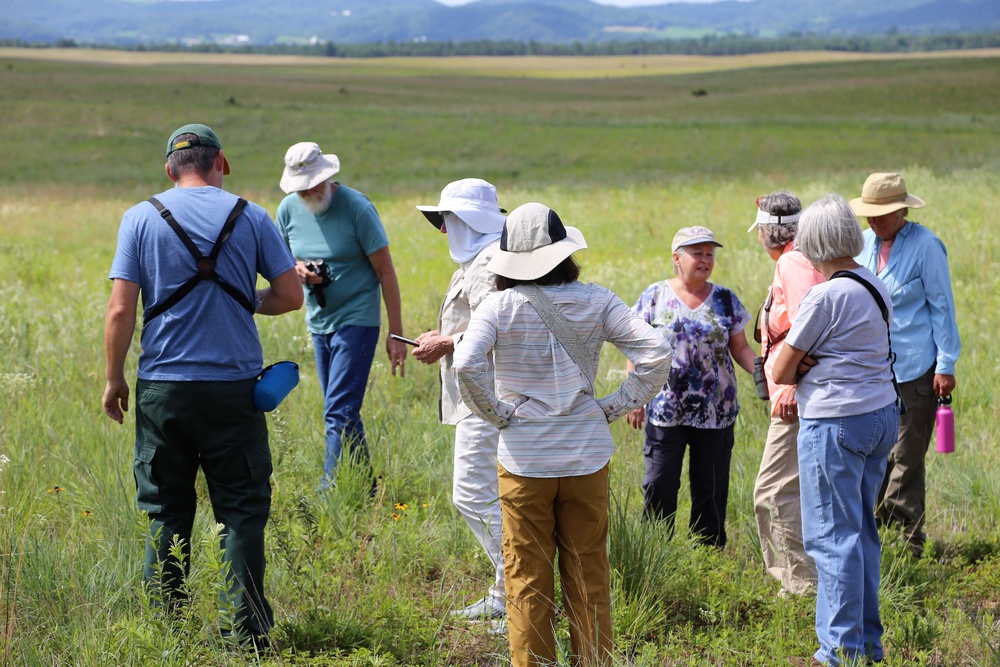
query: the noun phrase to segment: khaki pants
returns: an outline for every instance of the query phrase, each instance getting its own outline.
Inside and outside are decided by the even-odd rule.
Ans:
[[[557,551],[565,611],[569,624],[574,664],[587,667],[610,664],[613,648],[610,596],[610,575],[607,551],[609,466],[589,475],[554,478],[530,478],[511,474],[501,465],[498,470],[501,507],[506,598],[511,664],[518,667],[555,664],[556,655],[554,627],[556,621],[555,582],[553,562]]]
[[[805,552],[802,533],[797,438],[799,427],[798,421],[790,424],[772,417],[754,490],[754,507],[766,571],[781,583],[781,595],[798,595],[807,593],[816,585],[816,570],[813,561]]]
[[[889,456],[885,477],[877,502],[877,515],[882,523],[902,528],[914,554],[918,556],[922,553],[924,541],[926,454],[934,432],[937,403],[933,388],[934,367],[916,380],[900,383],[899,387],[907,412],[901,415],[898,438]]]

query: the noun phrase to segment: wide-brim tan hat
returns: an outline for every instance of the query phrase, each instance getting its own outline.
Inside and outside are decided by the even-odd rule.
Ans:
[[[339,159],[335,154],[324,155],[318,145],[313,142],[300,142],[290,147],[287,151],[285,157],[285,167],[279,185],[285,193],[301,192],[312,188],[332,178],[340,169]]]
[[[905,208],[922,208],[927,204],[921,199],[908,193],[904,178],[899,173],[872,173],[866,180],[863,187],[861,197],[850,200],[849,204],[856,215],[864,217],[878,217]]]
[[[507,218],[501,236],[499,250],[485,267],[496,274],[517,280],[532,280],[542,277],[554,269],[564,260],[578,250],[588,248],[582,233],[578,228],[564,226],[556,212],[541,203],[527,203],[513,210]]]
[[[441,229],[444,211],[454,213],[473,229],[481,234],[490,234],[500,232],[506,219],[506,211],[500,208],[495,187],[487,181],[477,178],[466,178],[448,184],[442,191],[439,202],[436,206],[422,205],[416,207],[436,229]]]

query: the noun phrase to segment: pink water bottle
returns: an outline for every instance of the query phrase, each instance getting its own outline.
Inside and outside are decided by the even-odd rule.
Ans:
[[[938,397],[939,407],[936,413],[936,451],[939,453],[950,453],[954,452],[954,414],[950,407],[952,400],[951,396],[946,396]]]

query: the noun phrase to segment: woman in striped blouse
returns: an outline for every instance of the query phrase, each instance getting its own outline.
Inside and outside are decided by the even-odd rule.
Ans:
[[[609,664],[613,649],[607,545],[608,517],[608,464],[615,447],[608,424],[648,401],[664,383],[670,368],[671,346],[654,328],[631,313],[629,307],[605,287],[578,282],[579,267],[570,255],[587,245],[578,229],[565,227],[556,213],[540,203],[521,205],[506,219],[499,250],[486,268],[497,274],[498,291],[481,302],[453,358],[463,400],[471,410],[500,429],[498,455],[506,598],[512,666],[548,665],[556,660],[553,561],[558,550],[560,576],[573,653],[581,664]],[[613,343],[635,366],[614,393],[597,399],[593,388],[603,342]],[[487,360],[493,354],[494,372]]]

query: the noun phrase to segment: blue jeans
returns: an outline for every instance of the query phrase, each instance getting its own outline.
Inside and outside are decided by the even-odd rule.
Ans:
[[[891,404],[872,412],[839,418],[800,419],[798,447],[803,534],[806,552],[815,562],[817,570],[816,630],[820,645],[815,658],[828,665],[854,664],[866,657],[876,660],[883,659],[882,634],[878,597],[880,581],[880,542],[875,517],[875,503],[898,428],[899,409]]]
[[[346,326],[330,334],[312,334],[319,384],[324,396],[324,418],[326,429],[326,448],[324,486],[332,484],[341,455],[343,441],[347,441],[350,455],[366,466],[370,465],[368,449],[360,413],[380,331],[379,327]]]

